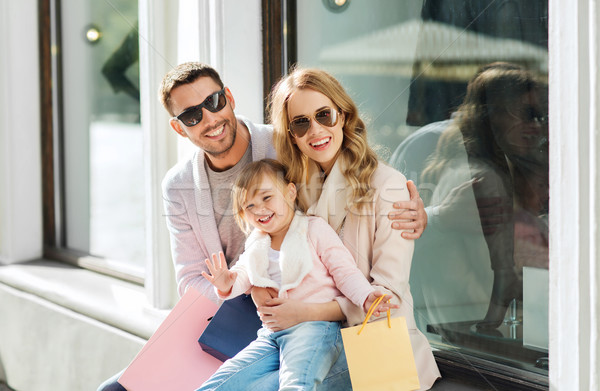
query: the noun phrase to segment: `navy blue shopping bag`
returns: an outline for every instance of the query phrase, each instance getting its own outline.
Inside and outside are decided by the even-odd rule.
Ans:
[[[251,342],[256,339],[258,330],[262,325],[257,313],[256,307],[250,295],[243,294],[235,298],[224,301],[217,311],[204,331],[198,341],[202,349],[219,360],[224,361],[232,357],[247,346]]]

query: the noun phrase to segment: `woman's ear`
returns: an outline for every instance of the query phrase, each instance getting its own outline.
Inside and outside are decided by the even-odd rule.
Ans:
[[[181,125],[181,124],[177,118],[171,118],[169,121],[169,123],[172,129],[181,136],[185,138],[187,138],[187,134],[186,134]]]

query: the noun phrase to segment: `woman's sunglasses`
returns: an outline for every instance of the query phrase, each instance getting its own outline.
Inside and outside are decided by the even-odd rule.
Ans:
[[[332,127],[336,125],[338,121],[338,111],[335,110],[329,107],[323,107],[325,108],[318,109],[313,115],[314,120],[320,124],[327,127]],[[304,136],[310,128],[311,124],[311,117],[307,116],[301,116],[293,119],[289,124],[289,130],[295,137],[300,138]]]
[[[206,108],[209,112],[215,113],[223,109],[226,105],[227,100],[225,94],[225,87],[223,89],[210,95],[201,104],[189,108],[185,110],[175,118],[181,121],[185,126],[189,127],[194,126],[201,122],[203,117],[202,108]]]

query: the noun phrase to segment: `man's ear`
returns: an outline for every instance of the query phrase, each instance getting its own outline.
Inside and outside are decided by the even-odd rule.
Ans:
[[[235,110],[235,100],[231,92],[228,87],[225,87],[225,94],[227,98],[230,103],[232,110]]]
[[[184,131],[182,127],[180,121],[175,118],[171,118],[169,121],[169,123],[173,130],[181,136],[185,138],[187,138],[187,134]]]

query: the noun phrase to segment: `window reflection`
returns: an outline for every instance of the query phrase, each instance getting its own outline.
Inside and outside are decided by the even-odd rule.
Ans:
[[[322,67],[337,76],[353,95],[368,122],[371,144],[379,148],[380,156],[415,182],[428,206],[429,224],[422,238],[417,240],[410,279],[418,326],[439,349],[450,348],[547,375],[547,318],[538,314],[547,313],[548,252],[548,168],[547,1],[425,0],[421,2],[399,2],[382,0],[377,8],[354,1],[341,13],[335,14],[311,2],[298,2],[298,57],[300,65]],[[539,300],[523,300],[523,290],[539,294]]]
[[[469,84],[464,102],[453,115],[451,120],[435,124],[413,134],[414,141],[421,132],[440,135],[437,145],[425,163],[420,182],[422,193],[433,214],[430,228],[418,243],[413,262],[413,274],[419,282],[421,298],[426,306],[429,330],[457,343],[468,345],[489,337],[496,338],[495,344],[503,343],[502,349],[496,350],[494,345],[485,346],[485,351],[500,352],[504,349],[519,358],[519,349],[508,348],[515,344],[521,349],[524,341],[522,331],[523,267],[548,268],[548,167],[547,86],[543,79],[522,67],[508,63],[494,63],[482,68]],[[401,145],[397,151],[400,156],[405,145]],[[526,356],[529,351],[522,349],[521,353]]]
[[[144,224],[143,137],[140,121],[138,43],[137,21],[138,9],[137,1],[125,0],[106,2],[66,0],[61,2],[62,17],[60,50],[62,65],[62,84],[60,88],[63,99],[62,110],[64,129],[65,246],[69,249],[103,258],[109,267],[129,271],[137,276],[142,274],[145,255]]]

